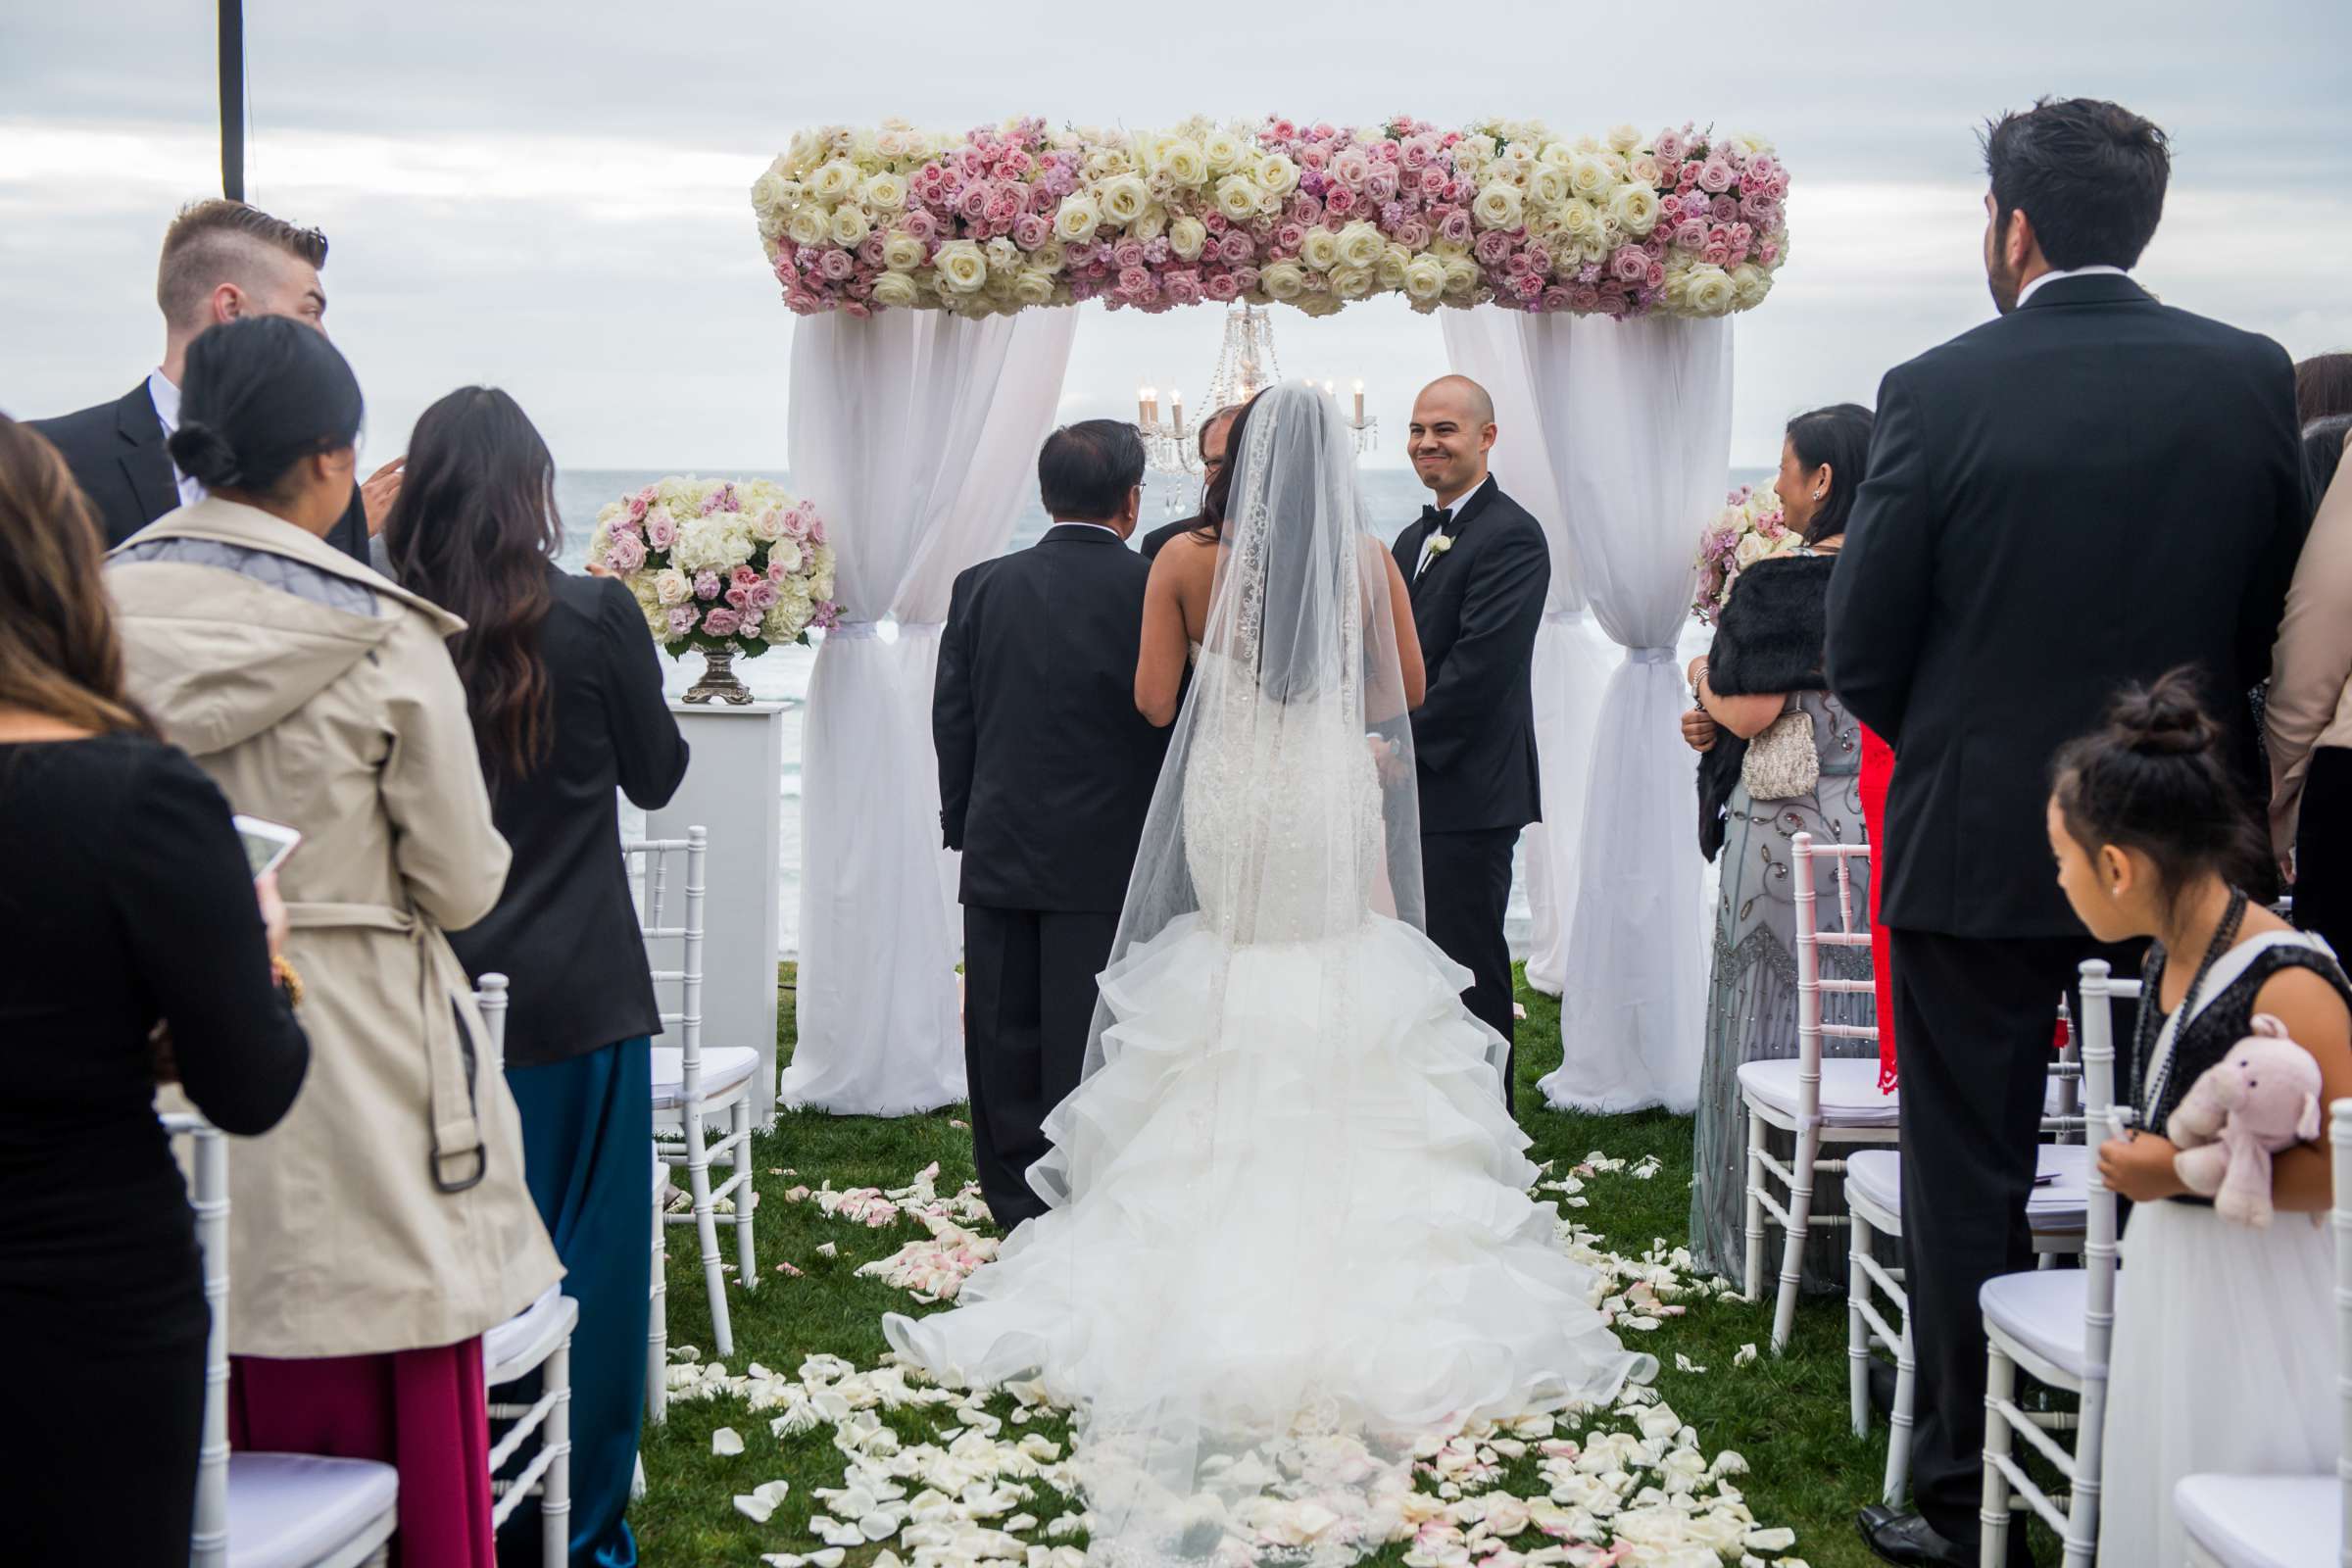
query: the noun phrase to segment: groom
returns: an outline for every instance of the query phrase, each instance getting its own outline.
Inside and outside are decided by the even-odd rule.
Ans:
[[[937,666],[933,719],[946,847],[962,852],[960,897],[964,909],[966,1056],[977,1174],[993,1217],[1005,1231],[1047,1210],[1024,1178],[1047,1148],[1042,1121],[1078,1083],[1097,997],[1096,976],[1106,964],[1168,736],[1138,713],[1133,697],[1149,564],[1125,544],[1137,521],[1146,453],[1132,425],[1092,419],[1054,431],[1039,454],[1041,500],[1054,524],[1033,547],[966,569],[955,582]]]
[[[1513,849],[1521,828],[1541,818],[1530,669],[1548,586],[1549,551],[1540,524],[1500,491],[1487,469],[1497,432],[1490,394],[1468,377],[1448,374],[1423,389],[1413,408],[1406,446],[1420,479],[1434,501],[1396,540],[1395,557],[1407,581],[1427,671],[1426,699],[1411,719],[1417,765],[1427,933],[1446,954],[1473,973],[1464,1004],[1509,1043],[1514,1033],[1513,985],[1504,927]],[[1506,1053],[1502,1089],[1506,1107],[1513,1103],[1513,1056]]]

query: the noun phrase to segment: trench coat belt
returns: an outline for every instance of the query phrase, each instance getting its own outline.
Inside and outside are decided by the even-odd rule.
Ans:
[[[482,1057],[482,1043],[472,1038],[473,1019],[462,1004],[454,1008],[459,1031],[454,1039],[431,1027],[436,1008],[471,994],[471,982],[439,929],[409,910],[388,906],[351,903],[311,902],[286,905],[291,930],[365,929],[388,931],[408,938],[418,950],[421,990],[418,1019],[424,1028],[429,1086],[432,1149],[429,1165],[436,1185],[443,1193],[462,1192],[477,1184],[486,1172],[487,1159],[474,1094],[473,1071]],[[453,1177],[444,1174],[451,1161],[471,1160],[471,1167]]]

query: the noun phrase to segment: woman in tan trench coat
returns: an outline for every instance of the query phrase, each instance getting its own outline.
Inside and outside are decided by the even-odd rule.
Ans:
[[[215,328],[192,345],[172,461],[211,494],[153,522],[114,553],[107,574],[120,611],[132,692],[241,811],[291,825],[305,838],[278,877],[292,926],[286,953],[304,981],[299,1015],[313,1042],[312,1075],[283,1122],[231,1153],[231,1440],[244,1446],[396,1460],[401,1468],[399,1547],[405,1562],[491,1568],[486,1419],[478,1338],[556,1283],[562,1272],[524,1185],[517,1115],[443,930],[465,928],[492,908],[505,882],[509,850],[494,828],[463,691],[444,644],[459,622],[322,542],[350,499],[361,398],[348,367],[318,331],[283,318],[255,318]]]

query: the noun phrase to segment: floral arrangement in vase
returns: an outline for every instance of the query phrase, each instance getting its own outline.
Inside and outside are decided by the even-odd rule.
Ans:
[[[706,654],[707,674],[684,698],[689,702],[750,703],[751,695],[731,669],[733,657],[756,658],[777,643],[806,643],[808,630],[838,624],[833,553],[824,523],[811,505],[767,480],[733,481],[672,476],[610,503],[600,512],[588,555],[591,568],[621,581],[635,597],[653,637],[674,659],[693,649]]]
[[[801,315],[917,308],[980,317],[1089,300],[1152,312],[1201,303],[1283,303],[1317,316],[1375,295],[1399,295],[1416,311],[1483,305],[1567,315],[1720,317],[1760,305],[1788,252],[1788,172],[1766,140],[1686,124],[1649,131],[1622,124],[1601,135],[1559,136],[1538,122],[1487,120],[1454,129],[1404,117],[1362,128],[1272,118],[1221,124],[1197,117],[1165,129],[1054,129],[1038,118],[948,134],[898,122],[802,130],[751,189],[764,250],[790,309]]]
[[[1721,612],[1740,571],[1769,557],[1792,554],[1804,547],[1803,534],[1785,525],[1781,499],[1769,488],[1742,486],[1729,493],[1726,506],[1702,535],[1697,561],[1699,580],[1691,611],[1703,622],[1712,624]]]

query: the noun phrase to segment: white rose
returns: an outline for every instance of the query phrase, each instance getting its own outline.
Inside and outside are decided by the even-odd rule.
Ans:
[[[1053,275],[1041,269],[1023,266],[1014,276],[1011,288],[1015,299],[1023,305],[1040,306],[1052,303],[1055,292],[1055,281]]]
[[[885,237],[883,250],[885,266],[895,272],[910,272],[921,267],[927,258],[927,247],[923,241],[904,231],[894,231]]]
[[[1499,181],[1483,186],[1473,204],[1473,214],[1481,226],[1490,229],[1512,228],[1519,223],[1522,212],[1523,199],[1517,187]]]
[[[800,543],[790,538],[783,538],[771,545],[769,553],[769,563],[771,566],[778,566],[788,574],[799,572],[805,564],[806,551]]]
[[[1412,259],[1404,270],[1401,285],[1408,298],[1417,303],[1433,303],[1444,293],[1446,285],[1446,270],[1444,265],[1433,257],[1423,256]]]
[[[913,280],[906,272],[889,271],[878,276],[874,282],[872,297],[873,303],[884,308],[907,309],[919,303],[919,292]]]
[[[1741,569],[1745,569],[1772,553],[1771,542],[1759,533],[1749,532],[1741,536],[1735,548],[1734,557],[1735,564]]]
[[[1308,268],[1317,271],[1328,271],[1340,263],[1340,248],[1338,236],[1329,228],[1318,225],[1305,233],[1300,250],[1299,260]]]
[[[1626,167],[1629,176],[1654,187],[1663,182],[1664,172],[1658,160],[1652,153],[1642,153],[1631,159]]]
[[[1635,125],[1622,123],[1609,129],[1606,135],[1607,144],[1612,150],[1622,154],[1629,154],[1642,144],[1642,132]]]
[[[861,199],[866,206],[878,212],[893,213],[905,209],[908,195],[907,182],[904,176],[894,172],[884,172],[871,176],[864,182],[861,192]]]
[[[1687,286],[1688,307],[1691,314],[1703,317],[1719,317],[1730,313],[1736,301],[1736,287],[1731,277],[1723,269],[1702,263],[1690,269]]]
[[[1169,217],[1166,209],[1156,203],[1151,203],[1146,208],[1128,227],[1129,234],[1140,241],[1146,242],[1161,236],[1167,231]]]
[[[756,180],[751,193],[755,212],[764,215],[777,210],[789,197],[788,183],[782,175],[772,169]]]
[[[814,208],[803,207],[790,214],[785,220],[784,231],[797,245],[805,247],[820,244],[829,236],[829,227],[822,213]]]
[[[1374,278],[1370,270],[1349,267],[1343,267],[1330,273],[1332,293],[1345,300],[1359,300],[1368,297],[1373,290]]]
[[[1298,264],[1291,261],[1279,261],[1262,268],[1259,276],[1259,287],[1270,299],[1287,302],[1298,298],[1304,288],[1304,273]]]
[[[1256,178],[1263,188],[1277,198],[1286,198],[1297,188],[1299,177],[1299,170],[1294,162],[1285,155],[1273,154],[1260,158],[1256,165]]]
[[[1736,308],[1742,311],[1753,309],[1763,301],[1772,287],[1772,275],[1751,264],[1743,263],[1732,270],[1731,276],[1734,287]]]
[[[1230,220],[1246,221],[1256,216],[1264,191],[1252,178],[1243,174],[1228,174],[1219,181],[1216,190],[1216,200],[1219,211]]]
[[[1481,280],[1481,273],[1476,264],[1464,257],[1453,257],[1445,262],[1446,292],[1450,295],[1460,295],[1474,292]]]
[[[653,587],[658,603],[665,607],[681,604],[692,595],[692,585],[684,573],[672,567],[654,574]]]
[[[1387,244],[1376,226],[1367,221],[1357,220],[1346,224],[1337,236],[1341,259],[1348,268],[1366,270],[1376,265]]]
[[[1383,288],[1392,290],[1402,287],[1406,270],[1413,258],[1411,252],[1401,245],[1392,243],[1385,246],[1375,268],[1376,278]]]
[[[1204,140],[1201,148],[1208,172],[1221,174],[1230,172],[1238,166],[1245,156],[1246,148],[1242,140],[1229,131],[1219,130],[1211,132]]]
[[[1567,167],[1571,188],[1576,194],[1591,199],[1600,196],[1608,189],[1612,177],[1605,162],[1595,152],[1580,152],[1572,158]]]
[[[1208,172],[1208,165],[1200,144],[1189,139],[1178,138],[1170,141],[1162,150],[1160,168],[1174,182],[1186,185],[1199,185],[1204,181]]]
[[[808,182],[811,193],[820,200],[828,204],[839,202],[856,190],[859,183],[859,172],[855,165],[839,158],[826,163],[815,171]]]
[[[1122,225],[1131,222],[1142,215],[1151,199],[1149,186],[1139,177],[1132,174],[1124,174],[1105,182],[1099,192],[1102,214],[1108,221]]]
[[[1566,170],[1558,164],[1541,163],[1531,172],[1529,194],[1540,207],[1556,208],[1569,200],[1572,194]]]
[[[1055,214],[1054,232],[1065,243],[1077,244],[1091,241],[1101,223],[1102,212],[1094,198],[1085,192],[1074,192],[1062,200]]]
[[[1031,264],[1050,272],[1059,272],[1066,263],[1066,253],[1060,241],[1050,239],[1031,254]]]
[[[1025,264],[1025,258],[1016,245],[1008,236],[999,235],[987,241],[984,252],[989,271],[993,275],[1009,276]]]
[[[1610,201],[1610,215],[1625,232],[1639,238],[1647,236],[1655,226],[1659,217],[1659,197],[1647,184],[1628,183],[1619,187]]]
[[[977,292],[987,282],[988,267],[986,259],[978,246],[969,240],[955,240],[942,245],[933,262],[943,288],[965,294]]]
[[[1169,225],[1167,236],[1171,252],[1187,261],[1196,259],[1200,255],[1207,233],[1205,226],[1200,220],[1188,215],[1179,217]]]
[[[870,227],[862,211],[858,207],[845,204],[834,211],[831,223],[831,237],[835,243],[845,249],[854,249],[870,233]]]
[[[1580,239],[1594,232],[1598,225],[1598,216],[1592,204],[1580,197],[1571,196],[1561,207],[1557,215],[1561,231]]]

